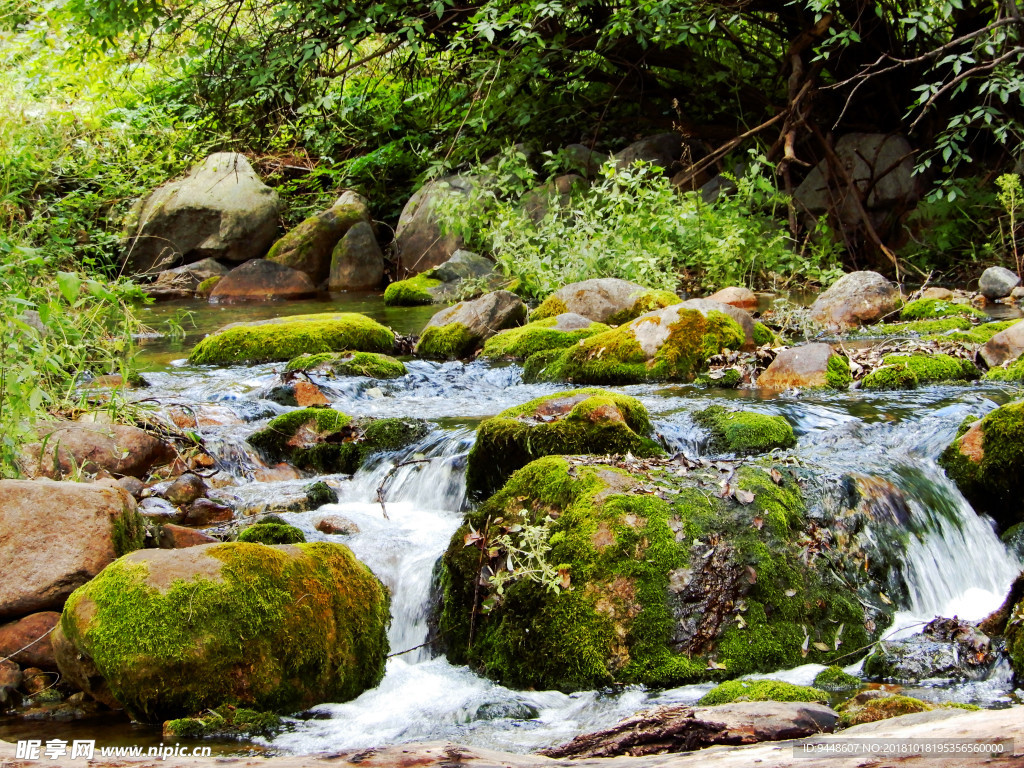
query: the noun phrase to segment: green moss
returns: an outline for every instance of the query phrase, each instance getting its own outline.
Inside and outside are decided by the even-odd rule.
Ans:
[[[345,352],[337,353],[304,354],[287,362],[286,371],[316,371],[339,375],[364,376],[376,379],[393,379],[406,375],[407,370],[404,364],[391,356],[368,352]]]
[[[553,294],[547,298],[535,309],[530,313],[530,321],[533,322],[553,317],[565,313],[569,311],[565,302]]]
[[[843,727],[848,727],[892,718],[908,714],[931,711],[935,709],[933,705],[922,700],[906,696],[896,695],[870,699],[860,704],[854,698],[839,707],[840,723]]]
[[[218,577],[207,572],[188,579],[176,578],[155,588],[147,582],[150,566],[141,552],[116,561],[69,597],[60,623],[61,631],[80,653],[90,658],[106,681],[112,693],[132,717],[143,722],[160,722],[231,704],[265,711],[292,712],[319,702],[349,700],[381,681],[387,651],[388,591],[344,545],[318,543],[278,549],[242,542],[207,547],[203,555],[221,562]]]
[[[219,282],[223,279],[223,275],[216,275],[208,278],[199,283],[196,289],[196,294],[200,296],[208,296],[213,290]]]
[[[726,389],[737,389],[743,382],[743,375],[737,368],[729,368],[721,371],[721,375],[717,377],[707,374],[702,374],[696,378],[695,383],[710,387]]]
[[[411,306],[428,305],[434,303],[435,299],[428,289],[435,288],[441,285],[441,281],[430,277],[422,273],[409,279],[395,282],[387,286],[384,295],[384,305],[389,306]]]
[[[1014,606],[1009,615],[1004,635],[1006,652],[1017,679],[1020,680],[1024,679],[1024,601],[1020,601]]]
[[[729,483],[754,497],[748,504],[714,493],[721,479],[714,468],[679,473],[677,463],[649,458],[645,474],[637,476],[600,460],[549,456],[535,461],[514,473],[502,489],[469,515],[443,558],[444,603],[439,626],[451,662],[469,665],[508,686],[586,690],[615,682],[667,686],[776,670],[809,662],[830,663],[868,646],[881,629],[865,630],[865,610],[854,587],[833,575],[831,557],[811,555],[804,541],[810,530],[797,480],[757,465],[741,465]],[[546,518],[544,560],[571,580],[569,587],[554,591],[529,578],[513,579],[500,595],[482,575],[507,569],[501,535],[520,542],[524,532]]]
[[[980,421],[980,435],[964,428],[972,425],[965,423],[962,427],[962,432],[941,454],[939,462],[977,512],[991,515],[1003,529],[1024,521],[1024,506],[1021,501],[1024,490],[1024,475],[1019,471],[1024,462],[1024,402],[1018,401],[998,408],[987,415]],[[960,449],[966,439],[970,441],[964,453]]]
[[[741,455],[759,453],[778,448],[789,448],[796,445],[796,439],[791,426],[785,418],[780,416],[770,416],[749,412],[729,412],[722,406],[716,405],[694,413],[693,418],[695,422],[711,431],[710,449],[714,452],[729,452]]]
[[[952,317],[965,317],[984,321],[989,318],[985,313],[969,305],[957,303],[939,299],[921,299],[906,304],[901,313],[901,318],[908,321],[917,320],[929,320]]]
[[[521,327],[502,331],[485,342],[482,353],[482,357],[524,359],[540,351],[570,347],[584,339],[609,330],[609,326],[599,323],[592,323],[589,327],[573,331],[563,331],[552,328],[557,324],[557,317],[552,317],[530,323]]]
[[[996,367],[989,370],[984,374],[984,379],[994,381],[1013,382],[1024,383],[1024,356],[1021,356],[1004,367]]]
[[[739,325],[725,314],[711,311],[706,317],[697,310],[684,309],[679,311],[678,320],[669,326],[667,337],[652,357],[648,356],[635,337],[636,323],[653,322],[648,319],[643,319],[592,337],[549,358],[541,358],[535,363],[528,359],[524,377],[537,375],[535,380],[568,381],[580,384],[627,384],[648,381],[692,381],[712,355],[720,353],[724,348],[738,349],[744,344],[745,336]]]
[[[145,520],[134,506],[130,509],[125,509],[112,520],[112,539],[115,555],[119,557],[144,547],[145,543]]]
[[[840,666],[830,666],[817,674],[813,682],[813,686],[818,689],[829,692],[838,692],[854,690],[862,686],[862,679],[844,672]]]
[[[943,354],[921,354],[917,355],[889,355],[883,358],[883,366],[862,379],[862,388],[871,390],[912,389],[919,385],[942,382],[968,381],[978,378],[979,373],[974,365],[968,361]]]
[[[702,706],[713,706],[742,701],[817,702],[828,702],[828,695],[823,691],[812,687],[802,686],[774,680],[758,680],[754,681],[732,680],[720,684],[702,697],[697,703]]]
[[[394,333],[370,318],[354,313],[326,313],[322,314],[296,316],[277,320],[228,326],[204,338],[193,350],[189,359],[192,364],[205,364],[220,365],[246,363],[250,364],[291,360],[304,353],[313,354],[327,352],[355,351],[382,352],[390,351],[394,344]]]
[[[477,497],[486,496],[497,490],[514,471],[543,456],[562,454],[632,454],[638,457],[658,456],[665,453],[659,445],[646,436],[652,431],[647,411],[639,401],[631,397],[598,389],[582,389],[544,396],[507,410],[481,424],[467,461],[467,489]],[[559,408],[558,401],[565,401]]]
[[[225,715],[218,712],[211,712],[195,718],[181,718],[164,722],[163,729],[164,734],[187,739],[216,738],[236,738],[244,736],[274,736],[281,730],[283,723],[280,716],[274,713],[225,706],[221,708]]]
[[[301,530],[291,525],[272,522],[268,522],[264,519],[255,524],[244,529],[238,534],[238,541],[268,545],[292,544],[303,543],[307,540]]]
[[[754,324],[753,338],[755,344],[759,347],[767,345],[774,345],[778,343],[778,338],[775,333],[760,321],[756,321]]]
[[[1001,539],[1008,549],[1021,560],[1024,561],[1024,523],[1018,523],[1008,528],[1002,535]]]
[[[663,290],[649,290],[638,295],[633,305],[628,309],[617,312],[608,317],[607,324],[612,325],[619,325],[627,323],[644,314],[673,305],[681,303],[682,299],[672,292]]]
[[[451,323],[443,326],[432,326],[425,329],[416,347],[416,353],[426,358],[443,359],[456,359],[471,354],[475,348],[478,340],[476,336],[471,333],[467,327],[460,323]]]
[[[944,334],[953,331],[968,331],[974,327],[970,321],[962,317],[953,317],[934,320],[922,320],[898,323],[884,324],[878,324],[864,327],[857,335],[872,337],[885,336],[924,336],[928,337],[937,335],[941,338],[945,338]]]
[[[826,386],[831,389],[842,390],[848,389],[853,380],[847,357],[837,354],[830,357],[827,364],[826,375]]]
[[[525,360],[523,364],[523,383],[550,382],[556,382],[562,380],[561,373],[566,355],[566,349],[552,349],[535,353]]]
[[[407,446],[423,438],[430,430],[429,424],[425,420],[396,418],[374,419],[363,427],[363,439],[366,446],[372,452],[382,451],[387,452],[398,450]]]
[[[974,326],[967,329],[962,328],[958,331],[947,333],[925,336],[925,340],[953,341],[970,344],[982,345],[986,343],[995,335],[1020,321],[1015,319],[1009,321],[989,322]],[[937,322],[954,322],[950,321],[934,321]]]
[[[275,461],[283,460],[290,452],[287,443],[303,428],[320,436],[330,436],[339,433],[352,422],[351,416],[327,407],[312,407],[288,412],[272,419],[265,428],[256,432],[247,439],[249,443],[264,451]]]

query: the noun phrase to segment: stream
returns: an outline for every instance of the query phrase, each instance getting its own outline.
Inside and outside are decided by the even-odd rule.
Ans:
[[[320,705],[288,721],[289,727],[276,738],[242,746],[296,754],[364,748],[412,741],[441,739],[522,753],[567,741],[579,733],[606,727],[644,708],[662,704],[695,702],[711,684],[658,691],[636,687],[571,694],[549,691],[512,691],[419,648],[427,639],[433,567],[460,523],[465,506],[464,462],[480,420],[566,385],[524,385],[516,364],[410,362],[407,376],[386,383],[362,378],[316,379],[335,407],[351,415],[415,417],[431,420],[434,429],[419,443],[396,454],[377,456],[354,476],[324,477],[338,492],[339,502],[311,512],[282,514],[286,521],[302,529],[309,541],[343,541],[392,590],[391,652],[387,667],[383,683],[349,703]],[[706,452],[703,434],[689,414],[715,403],[786,416],[798,435],[797,458],[839,473],[852,471],[883,478],[902,490],[909,503],[914,531],[901,574],[908,597],[889,635],[908,636],[936,614],[976,620],[998,607],[1022,564],[1007,552],[987,520],[977,515],[934,461],[967,415],[983,415],[1014,396],[1008,388],[992,386],[934,387],[908,392],[767,394],[754,391],[705,390],[694,386],[644,385],[614,388],[641,399],[668,448],[697,458]],[[207,369],[189,366],[183,361],[196,339],[227,322],[328,310],[361,311],[403,333],[417,333],[438,307],[384,308],[378,295],[356,295],[332,303],[306,302],[215,307],[198,303],[160,304],[144,310],[144,320],[157,331],[167,331],[169,320],[184,327],[185,335],[147,340],[142,357],[144,375],[152,385],[139,396],[169,404],[214,405],[237,417],[238,423],[203,427],[202,434],[226,481],[218,490],[248,501],[267,501],[296,492],[309,478],[260,482],[262,464],[243,440],[270,418],[289,409],[259,398],[281,365]],[[987,680],[976,682],[929,681],[907,690],[910,696],[1000,708],[1024,700],[1024,692],[1014,692],[1008,668],[999,667]],[[345,516],[361,530],[343,539],[317,532],[315,523],[326,514]],[[772,676],[808,685],[821,666],[807,665]],[[126,743],[145,743],[138,727],[113,717],[109,732],[127,733]],[[0,738],[19,738],[33,726],[0,721]],[[71,725],[37,724],[45,739]],[[830,489],[823,484],[818,503],[828,504]],[[387,517],[376,495],[384,488]],[[422,461],[395,469],[395,465],[414,458]]]

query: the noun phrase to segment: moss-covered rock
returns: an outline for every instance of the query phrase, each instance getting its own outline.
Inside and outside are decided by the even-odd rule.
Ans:
[[[671,306],[642,316],[625,325],[594,336],[557,353],[548,351],[536,353],[545,356],[535,361],[531,355],[524,367],[524,381],[565,381],[580,384],[627,384],[648,381],[692,381],[705,365],[708,358],[726,348],[738,349],[745,344],[745,334],[739,325],[725,314],[713,311],[703,314],[700,310]]]
[[[681,299],[672,292],[646,288],[635,283],[615,278],[596,278],[563,286],[549,297],[530,314],[531,321],[541,320],[565,313],[575,313],[597,322],[613,325],[620,325],[652,311],[680,303]]]
[[[822,521],[808,522],[799,484],[790,472],[772,473],[770,465],[742,464],[729,481],[735,492],[723,498],[718,471],[659,459],[620,462],[592,457],[550,457],[538,459],[512,475],[505,487],[469,515],[443,558],[444,605],[438,625],[451,662],[468,665],[509,686],[577,690],[624,682],[669,686],[854,657],[892,620],[869,573],[847,549],[850,537],[832,542]]]
[[[940,299],[920,299],[906,304],[901,311],[901,318],[908,321],[917,320],[932,320],[953,317],[962,317],[979,320],[987,320],[988,316],[983,312],[967,304],[957,303]]]
[[[1019,523],[1010,527],[1002,534],[1001,539],[1008,549],[1016,555],[1020,559],[1024,562],[1024,523]]]
[[[303,354],[289,361],[286,367],[286,372],[298,371],[324,373],[336,376],[364,376],[376,379],[393,379],[406,375],[407,369],[402,362],[388,355],[369,352],[345,352],[337,353]]]
[[[840,667],[835,665],[826,668],[816,675],[813,682],[815,688],[832,693],[855,690],[862,686],[862,680],[856,676],[848,674]]]
[[[540,397],[525,404],[508,409],[481,424],[467,462],[467,488],[475,496],[486,496],[497,490],[513,472],[539,457],[556,454],[632,454],[639,457],[659,456],[665,451],[649,437],[651,426],[647,412],[639,401],[631,397],[598,389],[581,389]]]
[[[1024,383],[1024,356],[1023,356],[1006,365],[992,368],[986,372],[983,378],[990,381],[998,381]]]
[[[1024,521],[1024,474],[1020,470],[1024,457],[1024,402],[1017,401],[998,408],[980,420],[967,420],[962,424],[957,437],[940,456],[939,462],[977,512],[991,515],[1003,529]]]
[[[170,739],[233,738],[276,735],[284,725],[280,715],[269,712],[261,712],[245,708],[238,708],[228,705],[219,708],[218,712],[209,712],[198,717],[169,720],[163,724],[163,738]]]
[[[276,545],[306,543],[305,536],[301,530],[284,522],[275,516],[269,516],[242,530],[238,535],[238,541],[268,545]]]
[[[191,363],[219,365],[281,361],[291,360],[304,353],[312,354],[343,351],[388,352],[393,348],[395,337],[392,331],[368,317],[354,313],[326,313],[288,317],[251,323],[243,323],[228,325],[203,339],[193,350],[189,359]]]
[[[442,359],[453,359],[468,356],[482,344],[502,330],[521,326],[527,318],[527,308],[520,298],[508,291],[498,290],[471,301],[463,301],[434,315],[424,328],[415,350],[416,354],[424,357]]]
[[[729,412],[724,407],[716,405],[694,413],[693,418],[697,424],[710,430],[712,436],[708,447],[714,452],[728,452],[740,455],[756,454],[778,448],[789,448],[796,445],[796,439],[791,426],[783,416],[771,416],[747,411]]]
[[[209,296],[223,277],[223,275],[214,275],[200,282],[196,289],[196,294],[198,297],[205,298]]]
[[[535,321],[521,327],[503,331],[487,341],[483,347],[482,356],[496,358],[525,359],[540,351],[570,347],[582,340],[609,330],[607,325],[591,321],[581,316],[567,313]]]
[[[274,243],[265,259],[306,273],[316,283],[325,282],[330,271],[332,251],[345,234],[356,225],[368,219],[364,206],[353,204],[341,204],[307,218]]]
[[[767,345],[773,346],[779,343],[779,338],[773,331],[760,321],[756,321],[754,324],[753,338],[755,345],[759,347]]]
[[[758,388],[774,390],[799,389],[847,389],[852,381],[852,377],[847,358],[836,353],[828,343],[814,343],[781,349],[768,367],[759,376],[756,383]]]
[[[429,428],[425,421],[407,419],[363,419],[356,421],[344,413],[328,408],[307,408],[290,412],[274,418],[266,426],[249,437],[248,442],[261,450],[273,461],[288,461],[298,468],[319,473],[355,473],[370,454],[382,451],[393,451],[410,444],[424,436]]]
[[[1013,608],[1008,617],[1004,635],[1006,646],[1006,652],[1018,681],[1024,681],[1024,600],[1020,600]]]
[[[871,390],[912,389],[919,385],[943,382],[967,381],[977,379],[979,375],[977,368],[969,361],[943,354],[918,354],[916,355],[888,355],[883,358],[883,366],[864,377],[861,383],[862,388]]]
[[[383,300],[386,306],[419,306],[433,304],[436,296],[430,290],[439,288],[442,284],[441,280],[429,277],[427,273],[422,273],[408,279],[394,282],[386,287]]]
[[[982,345],[988,342],[997,334],[1021,321],[1017,320],[991,322],[975,325],[969,328],[964,328],[963,323],[969,322],[958,318],[950,318],[945,320],[930,321],[934,323],[959,323],[957,327],[951,330],[951,326],[946,328],[929,331],[928,335],[924,336],[924,340],[950,341],[968,344]],[[926,321],[922,321],[917,325],[923,325]]]
[[[702,706],[713,706],[742,701],[819,702],[828,702],[828,696],[823,690],[774,680],[730,680],[720,684],[703,696],[697,703]]]
[[[181,550],[143,550],[119,559],[69,598],[53,641],[59,663],[74,682],[88,689],[97,681],[77,679],[75,672],[86,660],[106,683],[113,697],[136,719],[148,723],[192,715],[229,704],[265,711],[288,713],[320,702],[349,700],[381,681],[388,647],[389,597],[385,586],[342,545],[321,543],[271,547],[242,543],[204,545]]]
[[[888,695],[862,700],[858,696],[839,706],[840,722],[844,727],[869,723],[909,714],[932,711],[937,707],[929,703],[912,697],[899,695]]]
[[[951,317],[934,320],[920,320],[888,324],[879,324],[863,328],[857,335],[868,337],[909,336],[941,336],[951,331],[968,331],[974,327],[971,321],[962,317]]]

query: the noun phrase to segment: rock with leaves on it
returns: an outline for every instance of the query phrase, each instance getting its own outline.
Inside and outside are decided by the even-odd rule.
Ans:
[[[0,480],[0,562],[5,563],[0,581],[0,619],[19,617],[42,611],[59,610],[68,596],[118,557],[141,547],[144,540],[144,523],[130,494],[112,481],[90,483],[14,480]]]
[[[997,655],[989,637],[974,625],[956,618],[944,618],[938,617],[927,623],[921,632],[903,640],[883,641],[878,643],[864,664],[864,674],[872,678],[905,682],[916,682],[933,678],[948,678],[960,680],[981,680],[988,676],[997,660]]]
[[[872,569],[865,569],[854,536],[840,542],[830,539],[830,521],[810,520],[797,477],[766,463],[739,464],[724,487],[718,469],[680,460],[548,455],[515,472],[501,490],[469,514],[443,557],[444,603],[438,626],[451,662],[470,666],[508,686],[581,691],[619,683],[667,687],[816,663],[847,663],[877,638],[891,619],[891,610],[878,596],[880,581],[894,565],[892,557],[872,556]],[[809,544],[824,535],[830,544]]]
[[[580,389],[548,395],[508,409],[481,424],[467,460],[467,489],[475,495],[489,495],[499,489],[514,471],[542,456],[564,454],[631,455],[644,457],[664,455],[663,449],[649,437],[652,429],[646,409],[637,399],[620,394],[598,389]]]
[[[528,358],[524,366],[524,381],[556,381],[583,384],[613,385],[638,383],[648,381],[692,381],[704,368],[709,357],[728,349],[738,349],[745,345],[745,331],[728,315],[713,309],[689,308],[677,304],[642,315],[625,325],[590,337],[569,348],[538,352]]]
[[[376,379],[393,379],[406,375],[407,371],[403,363],[391,356],[372,352],[344,352],[338,353],[303,354],[288,362],[285,372],[310,372],[338,376],[363,376]]]
[[[564,286],[553,293],[531,314],[531,320],[539,320],[569,312],[581,315],[591,320],[612,325],[620,325],[649,312],[682,302],[679,297],[668,291],[650,289],[632,282],[616,278],[596,278]]]
[[[353,313],[323,313],[276,318],[271,320],[230,324],[207,336],[192,351],[188,360],[193,364],[230,365],[292,360],[302,354],[355,351],[374,352],[391,352],[394,346],[395,336],[391,330],[364,315]]]
[[[231,542],[177,550],[143,550],[118,560],[69,598],[53,641],[59,667],[67,679],[98,699],[124,708],[135,720],[156,723],[230,705],[288,714],[321,702],[350,700],[381,681],[388,647],[389,591],[344,545],[322,543],[275,546]]]
[[[245,157],[236,153],[215,153],[191,168],[186,177],[160,186],[133,209],[126,224],[128,236],[124,250],[125,264],[136,273],[149,272],[161,267],[172,267],[181,262],[188,264],[208,258],[239,262],[262,257],[271,245],[277,230],[280,206],[277,193],[262,183]]]
[[[1024,402],[1018,401],[998,408],[979,420],[968,418],[961,426],[955,439],[941,454],[939,462],[977,512],[991,515],[1003,529],[1024,521],[1024,475],[1019,470],[1024,460]]]
[[[513,293],[502,290],[490,293],[471,301],[463,301],[434,315],[424,328],[415,349],[417,355],[430,358],[453,359],[470,355],[482,344],[501,330],[518,326],[525,322],[527,315],[526,305]]]

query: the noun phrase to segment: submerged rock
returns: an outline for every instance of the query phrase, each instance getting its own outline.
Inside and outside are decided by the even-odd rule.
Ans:
[[[704,367],[708,358],[724,349],[738,349],[745,345],[745,333],[733,319],[723,312],[690,308],[677,304],[641,316],[623,326],[592,336],[567,349],[537,352],[528,359],[524,368],[524,381],[564,381],[579,384],[628,384],[649,381],[692,381]]]
[[[223,365],[291,360],[303,353],[314,354],[329,352],[362,351],[369,352],[390,352],[394,345],[395,335],[391,330],[364,315],[353,313],[324,313],[308,315],[299,315],[249,323],[237,323],[228,325],[201,340],[191,352],[189,362],[198,365],[206,364]]]
[[[974,625],[957,619],[936,618],[927,624],[921,633],[901,641],[881,641],[865,662],[863,671],[867,676],[889,680],[916,682],[931,678],[950,678],[960,680],[979,680],[986,677],[997,660],[990,639]]]
[[[853,535],[833,538],[823,520],[808,521],[800,488],[793,476],[768,465],[744,464],[735,468],[723,490],[718,468],[655,459],[614,461],[592,457],[548,457],[537,460],[515,473],[501,490],[467,517],[443,558],[444,605],[438,625],[450,662],[468,665],[508,686],[568,690],[590,689],[617,682],[667,686],[853,658],[881,632],[891,615],[878,597],[878,584],[851,551]],[[846,569],[838,580],[835,567]],[[883,559],[883,575],[891,565]]]
[[[71,596],[53,640],[61,673],[84,690],[123,707],[135,720],[157,723],[230,704],[286,714],[325,701],[347,701],[381,680],[387,651],[389,593],[379,580],[342,545],[321,543],[271,547],[233,542],[178,550],[145,550],[122,558]]]
[[[811,319],[825,326],[828,330],[841,333],[863,325],[876,323],[900,307],[900,294],[896,287],[880,274],[869,271],[847,273],[817,298],[810,308]]]
[[[663,456],[664,450],[648,437],[652,429],[646,409],[638,400],[624,395],[597,389],[581,389],[540,397],[525,404],[508,409],[481,424],[467,461],[467,490],[475,495],[486,496],[499,489],[511,474],[535,459],[552,454],[630,454],[640,457]]]
[[[581,315],[593,321],[614,325],[626,323],[646,313],[675,304],[681,303],[681,299],[671,292],[651,289],[619,278],[597,278],[567,285],[557,290],[532,312],[530,319],[534,321],[556,316],[568,312]]]
[[[1024,475],[1018,470],[1024,460],[1024,402],[1015,402],[998,408],[980,420],[967,419],[961,426],[957,437],[940,456],[939,462],[977,512],[991,515],[1003,529],[1024,521]]]
[[[495,291],[474,300],[461,302],[434,315],[424,328],[416,349],[416,354],[429,358],[452,359],[469,355],[484,342],[502,330],[520,325],[526,320],[527,308],[520,298],[507,291]]]
[[[517,359],[525,359],[538,352],[553,349],[561,349],[570,347],[582,340],[609,330],[608,326],[573,313],[564,313],[556,316],[534,321],[518,328],[502,331],[485,342],[481,356]]]

